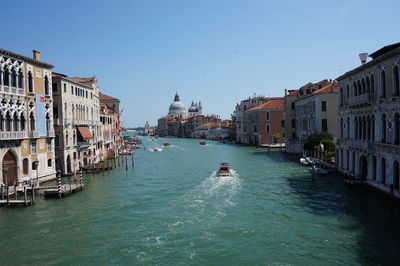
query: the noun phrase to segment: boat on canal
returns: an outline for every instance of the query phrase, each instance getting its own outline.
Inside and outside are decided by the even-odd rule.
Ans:
[[[205,145],[208,144],[204,141],[200,141],[199,144],[201,145]]]
[[[312,165],[313,162],[311,158],[307,157],[303,158],[299,158],[301,159],[299,160],[301,165],[305,166],[309,166]]]
[[[160,152],[163,150],[159,147],[155,147],[151,149],[153,150],[152,151],[156,152]]]
[[[166,142],[165,143],[164,141],[163,146],[170,146],[170,143]]]
[[[224,176],[230,176],[230,167],[228,163],[221,163],[221,164],[217,173],[219,177]]]

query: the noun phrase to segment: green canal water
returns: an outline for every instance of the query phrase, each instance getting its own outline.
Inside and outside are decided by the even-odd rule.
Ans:
[[[307,168],[299,166],[296,159],[279,152],[266,153],[263,149],[210,142],[205,146],[199,145],[198,140],[184,139],[161,139],[154,141],[145,139],[146,149],[136,150],[135,169],[122,167],[99,175],[87,175],[85,190],[67,198],[59,200],[46,200],[38,196],[37,204],[27,208],[0,208],[0,265],[28,264],[39,265],[58,264],[62,265],[81,264],[104,265],[175,265],[179,264],[210,265],[400,265],[400,221],[397,209],[391,209],[389,200],[371,191],[359,188],[348,188],[338,176],[318,177],[313,184]],[[215,177],[215,171],[221,162],[229,162],[236,173],[231,177]],[[149,148],[161,145],[163,141],[169,141],[173,146],[163,148],[162,152],[150,152]]]

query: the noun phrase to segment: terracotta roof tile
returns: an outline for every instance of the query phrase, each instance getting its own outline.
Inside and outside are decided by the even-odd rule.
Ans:
[[[251,108],[246,111],[253,111],[265,109],[279,109],[283,108],[284,105],[282,97],[278,99],[274,99],[262,104]]]
[[[330,84],[320,89],[313,92],[313,94],[331,93],[338,93],[338,84],[336,83],[332,83],[334,84]]]
[[[95,81],[96,79],[96,77],[81,78],[79,77],[70,77],[67,79],[73,80],[73,81],[86,84],[87,83],[91,83]]]
[[[99,93],[99,96],[100,100],[109,100],[118,101],[120,100],[111,96],[106,95],[102,93]]]

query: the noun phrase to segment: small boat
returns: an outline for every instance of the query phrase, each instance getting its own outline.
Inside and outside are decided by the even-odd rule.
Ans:
[[[165,143],[164,141],[163,146],[170,146],[170,143],[166,142]]]
[[[308,157],[304,157],[306,158],[300,158],[300,164],[304,166],[308,166],[312,165],[313,161]]]
[[[202,145],[206,145],[206,142],[204,141],[200,141],[199,144]]]
[[[230,167],[228,163],[221,163],[220,167],[217,173],[219,177],[220,176],[230,176]]]
[[[162,151],[162,149],[158,147],[156,147],[152,149],[154,152],[158,152]]]

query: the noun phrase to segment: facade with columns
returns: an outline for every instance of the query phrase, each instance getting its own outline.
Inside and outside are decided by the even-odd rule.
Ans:
[[[53,124],[53,104],[51,84],[51,73],[52,65],[41,61],[41,55],[39,51],[33,51],[33,58],[26,57],[0,48],[0,160],[2,171],[0,171],[0,184],[9,186],[15,184],[36,184],[40,181],[52,179],[55,175],[54,133]]]
[[[400,179],[399,165],[400,161],[400,86],[399,72],[400,64],[400,43],[383,47],[369,56],[373,59],[337,78],[340,83],[338,98],[339,106],[339,135],[336,152],[337,164],[339,170],[344,173],[369,184],[381,190],[389,193],[393,192],[394,196],[400,197],[399,183]]]
[[[55,147],[57,158],[56,168],[64,174],[70,173],[78,170],[82,167],[87,167],[100,161],[101,154],[98,148],[98,143],[100,139],[99,91],[96,77],[82,78],[71,78],[66,75],[57,73],[53,73],[53,85],[54,105],[53,109],[54,125],[56,136]]]

